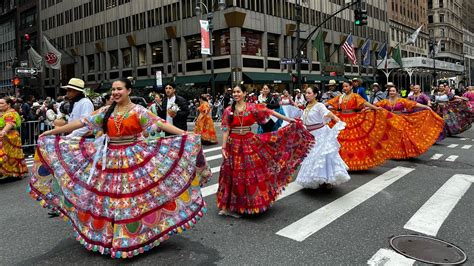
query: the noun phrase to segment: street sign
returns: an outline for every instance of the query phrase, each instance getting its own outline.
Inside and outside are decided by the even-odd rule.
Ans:
[[[21,67],[28,67],[28,62],[26,61],[21,61],[20,64]]]
[[[162,81],[162,72],[160,71],[156,71],[155,74],[156,81],[156,85],[159,89],[160,88],[163,86]]]
[[[303,64],[310,64],[310,63],[309,59],[303,58],[301,60],[302,65]]]
[[[286,65],[291,64],[295,64],[296,62],[297,61],[293,58],[283,58],[280,60],[280,64]]]
[[[33,68],[17,67],[19,68],[15,68],[15,71],[16,75],[25,76],[34,76],[38,74],[38,69],[34,68]]]

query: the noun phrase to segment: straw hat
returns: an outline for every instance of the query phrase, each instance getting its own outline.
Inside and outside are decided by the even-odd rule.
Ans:
[[[357,78],[354,78],[353,77],[352,82],[357,81],[362,83],[362,80],[361,79],[356,77]]]
[[[329,80],[328,85],[329,86],[336,86],[337,84],[335,80]]]
[[[395,87],[397,86],[392,82],[388,82],[385,86],[386,88]]]
[[[66,89],[68,88],[76,90],[84,93],[85,92],[84,88],[85,86],[85,82],[81,79],[75,78],[71,78],[66,86],[62,86],[61,88]]]
[[[376,87],[380,88],[380,85],[379,84],[375,82],[375,83],[372,84],[372,87],[378,86]]]

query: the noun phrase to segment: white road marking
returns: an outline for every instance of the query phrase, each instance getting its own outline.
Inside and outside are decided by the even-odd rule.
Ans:
[[[221,146],[217,146],[219,147],[215,147],[203,150],[204,153],[206,153],[219,150],[221,149]]]
[[[443,156],[443,154],[435,154],[430,158],[433,160],[437,160]]]
[[[440,188],[436,192],[411,218],[405,225],[404,228],[410,230],[422,233],[427,235],[436,236],[441,226],[450,213],[454,208],[458,202],[468,190],[474,181],[474,175],[467,175],[457,174],[453,176]]]
[[[209,161],[207,162],[215,160],[220,159],[222,158],[222,154],[217,154],[219,155],[215,155],[206,157],[206,161]]]
[[[210,185],[201,189],[202,196],[205,197],[210,196],[208,195],[213,195],[213,194],[217,193],[218,188],[218,184],[212,184],[214,185]]]
[[[371,266],[404,266],[413,265],[415,262],[415,260],[407,258],[404,256],[392,250],[386,249],[379,249],[372,257],[372,258],[368,260],[367,264]]]
[[[469,149],[473,146],[471,145],[465,145],[460,148],[464,149]]]
[[[459,156],[455,155],[450,155],[450,156],[446,158],[446,161],[454,162]]]
[[[468,139],[466,138],[460,138],[460,140],[464,140],[463,141]]]
[[[282,199],[295,193],[299,191],[303,188],[298,184],[295,182],[291,182],[280,195],[277,199],[277,201]],[[202,195],[204,197],[206,197],[212,195],[216,193],[218,189],[218,184],[214,184],[208,186],[201,189]]]
[[[354,208],[395,182],[415,169],[412,168],[396,167],[375,178],[364,185],[311,213],[301,219],[282,229],[276,233],[276,234],[298,241],[302,241],[326,226]]]
[[[452,144],[446,147],[450,148],[454,148],[460,145],[456,144]]]
[[[220,171],[220,166],[216,167],[211,168],[211,172],[212,174],[217,173],[221,172]]]

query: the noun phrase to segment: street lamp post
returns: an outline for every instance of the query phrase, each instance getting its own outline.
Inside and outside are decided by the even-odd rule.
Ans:
[[[431,48],[433,63],[433,74],[432,72],[433,80],[433,86],[436,87],[437,87],[437,83],[436,78],[437,75],[436,70],[436,50],[436,44],[434,36],[432,38],[430,35],[429,44]]]
[[[301,63],[302,59],[301,56],[301,52],[299,49],[300,45],[301,31],[300,26],[301,28],[301,20],[302,22],[301,11],[302,10],[299,0],[295,6],[296,10],[296,17],[295,15],[296,23],[296,45],[297,49],[296,54],[296,61],[297,81],[297,89],[301,89]],[[290,92],[293,93],[293,92],[294,91]]]
[[[211,68],[211,93],[213,102],[217,101],[216,100],[215,82],[214,71],[213,49],[213,12],[210,12],[206,4],[205,5],[202,1],[198,1],[196,6],[195,9],[196,15],[199,16],[201,15],[201,5],[205,10],[207,15],[207,19],[209,23],[210,43],[210,55],[209,53]],[[225,7],[225,0],[219,0],[219,10],[223,10]]]

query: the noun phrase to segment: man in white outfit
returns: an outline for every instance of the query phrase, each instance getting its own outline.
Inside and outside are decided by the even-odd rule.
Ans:
[[[85,84],[83,80],[75,78],[71,78],[66,86],[62,86],[62,88],[67,90],[66,96],[69,102],[70,102],[68,123],[78,120],[84,117],[88,117],[94,110],[93,104],[91,100],[85,96],[85,90],[84,86]],[[88,129],[85,127],[74,131],[69,136],[82,136],[88,133]]]

